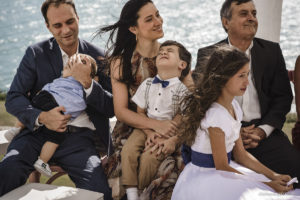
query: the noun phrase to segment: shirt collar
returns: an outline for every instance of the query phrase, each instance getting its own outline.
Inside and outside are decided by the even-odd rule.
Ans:
[[[61,52],[62,57],[64,58],[65,57],[69,58],[69,57],[65,51],[58,45]],[[78,54],[79,48],[79,44],[78,42],[76,54]]]
[[[164,80],[165,81],[169,81],[169,85],[171,85],[175,84],[179,82],[181,82],[178,77],[174,77],[169,79]],[[157,73],[156,77],[157,77],[161,80],[162,80],[164,79],[160,78],[160,77]]]
[[[67,65],[69,58],[69,57],[65,51],[63,51],[63,50],[59,45],[59,48],[61,52],[63,64],[63,67]],[[76,54],[78,53],[79,46],[78,44]]]
[[[251,55],[250,52],[253,46],[253,41],[252,39],[250,46],[248,48],[245,52],[245,54],[249,57]],[[230,41],[229,36],[228,38],[228,42],[229,46],[233,46]]]

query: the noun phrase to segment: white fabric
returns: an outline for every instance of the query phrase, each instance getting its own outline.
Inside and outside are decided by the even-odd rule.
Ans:
[[[246,50],[245,54],[249,57],[250,61],[249,63],[250,71],[249,75],[248,76],[249,85],[248,85],[246,90],[243,96],[240,96],[236,97],[242,108],[243,112],[243,120],[249,122],[247,121],[251,121],[253,119],[257,119],[261,118],[261,113],[258,96],[257,91],[254,84],[254,77],[252,77],[252,67],[251,56],[250,52],[253,46],[253,40],[252,42],[248,49]]]
[[[63,65],[64,67],[67,63],[69,59],[69,57],[66,52],[62,49],[61,50],[60,45],[59,47],[60,49],[63,61]],[[78,47],[80,46],[78,44],[76,53],[77,55],[79,51]]]
[[[265,124],[263,125],[257,126],[262,129],[263,129],[266,134],[266,137],[270,136],[270,135],[273,131],[275,128],[269,125]]]
[[[85,93],[86,95],[86,99],[91,93],[93,88],[94,80],[92,80],[90,87],[86,89],[84,88]]]
[[[49,178],[52,176],[52,172],[48,163],[46,163],[38,157],[38,158],[34,164],[34,168],[43,175]]]
[[[264,39],[279,43],[280,41],[281,18],[282,10],[282,5],[283,1],[281,0],[254,0],[255,5],[257,10],[257,18],[259,23],[258,30],[256,36]]]
[[[6,135],[7,130],[3,130],[1,131],[0,132],[0,155],[2,155],[6,154],[7,149],[9,144],[10,144],[10,139],[9,141]]]
[[[209,137],[208,128],[211,127],[217,127],[221,128],[225,135],[225,139],[226,151],[228,154],[232,150],[236,140],[239,138],[239,135],[241,124],[240,122],[242,117],[242,113],[241,109],[236,100],[233,100],[232,105],[234,109],[237,120],[234,119],[226,109],[226,108],[221,105],[217,103],[213,103],[212,105],[206,113],[205,117],[201,120],[201,128],[198,128],[197,133],[194,144],[190,147],[195,151],[207,154],[212,154],[211,146]]]
[[[198,199],[205,200],[300,200],[300,189],[293,190],[283,195],[276,193],[269,187],[260,181],[269,181],[266,177],[242,166],[231,160],[230,166],[245,174],[243,175],[226,171],[216,170],[213,168],[205,168],[199,167],[190,163],[186,165],[177,182],[173,191],[172,200],[194,200]]]
[[[251,50],[253,46],[253,40],[249,47],[246,51],[245,54],[249,57],[250,61],[249,64],[250,72],[248,78],[249,84],[243,96],[236,96],[235,98],[239,103],[243,111],[243,119],[241,120],[248,122],[254,119],[260,119],[261,117],[261,112],[260,107],[257,90],[256,90],[254,81],[254,77],[252,77],[252,73]],[[262,128],[265,132],[267,137],[271,134],[274,129],[275,128],[269,125],[265,124],[258,127]],[[229,38],[229,45],[232,46]]]
[[[13,127],[9,129],[4,133],[4,136],[8,142],[11,142],[14,137],[19,133],[20,133],[21,129],[21,127]]]
[[[160,83],[155,84],[151,84],[149,91],[148,101],[149,103],[147,111],[147,116],[150,118],[160,120],[170,120],[174,117],[173,114],[172,96],[175,95],[177,89],[181,84],[182,88],[180,91],[178,91],[180,99],[179,98],[179,103],[183,99],[188,90],[184,84],[180,81],[178,77],[175,77],[164,81],[169,81],[169,85],[163,89]],[[141,109],[146,109],[146,101],[145,96],[147,85],[147,81],[152,78],[148,78],[142,82],[134,96],[132,97],[132,101],[138,105]],[[158,75],[156,76],[161,79]]]
[[[139,200],[138,191],[139,190],[135,187],[131,188],[127,188],[126,190],[127,200]]]
[[[94,125],[89,118],[89,117],[85,111],[83,111],[80,115],[73,120],[68,123],[68,125],[70,125],[78,127],[84,127],[88,128],[92,130],[96,130],[96,129]]]
[[[229,165],[244,174],[244,175],[226,171],[221,171],[214,168],[206,168],[197,166],[191,163],[187,164],[176,183],[172,196],[172,200],[193,200],[197,199],[206,200],[257,200],[300,200],[300,189],[295,190],[283,195],[277,194],[268,186],[262,183],[262,181],[269,181],[269,179],[262,175],[231,161]],[[234,99],[232,103],[237,119],[236,121],[224,107],[216,103],[212,104],[201,123],[203,130],[198,129],[196,139],[194,145],[192,145],[192,150],[202,153],[211,153],[210,143],[207,128],[210,127],[219,127],[224,131],[225,135],[226,151],[231,152],[234,143],[239,136],[240,122],[242,115],[242,111],[237,102]]]
[[[104,197],[102,193],[95,192],[83,189],[69,187],[61,186],[57,186],[46,184],[34,183],[30,183],[17,188],[10,192],[0,198],[2,200],[57,200],[81,200],[85,199],[90,200],[100,200],[104,199]]]

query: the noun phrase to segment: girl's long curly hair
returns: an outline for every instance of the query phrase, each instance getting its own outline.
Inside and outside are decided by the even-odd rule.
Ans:
[[[243,66],[249,62],[248,58],[244,53],[233,47],[229,47],[229,45],[224,45],[220,46],[216,46],[214,51],[207,58],[206,67],[204,73],[199,76],[202,80],[196,81],[194,88],[191,89],[191,93],[183,99],[184,110],[182,111],[183,116],[181,125],[179,129],[179,137],[182,142],[190,146],[193,144],[195,139],[197,130],[200,126],[201,120],[204,118],[207,111],[214,101],[215,103],[221,94],[224,87],[230,78],[236,74]]]

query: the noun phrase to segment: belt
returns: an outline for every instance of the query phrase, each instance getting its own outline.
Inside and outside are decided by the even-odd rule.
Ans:
[[[206,154],[198,152],[191,150],[191,162],[195,165],[199,166],[200,167],[211,168],[215,168],[214,160],[213,159],[213,155],[211,154]],[[227,155],[228,163],[230,163],[231,157],[231,153],[233,152],[228,152]]]
[[[67,128],[66,132],[69,133],[82,132],[87,130],[89,128],[85,127],[79,127],[68,125]]]

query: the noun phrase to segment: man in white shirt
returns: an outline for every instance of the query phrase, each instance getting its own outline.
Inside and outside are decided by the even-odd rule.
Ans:
[[[255,37],[258,25],[255,6],[252,0],[226,0],[223,5],[220,13],[223,27],[228,34],[228,38],[218,43],[217,45],[228,44],[236,47],[247,54],[250,59],[250,64],[251,72],[249,76],[249,85],[244,95],[237,99],[243,111],[243,127],[241,130],[241,134],[245,148],[266,166],[279,173],[288,174],[293,177],[295,176],[300,178],[300,153],[291,144],[286,136],[281,130],[285,121],[285,115],[289,112],[293,98],[285,63],[279,44],[264,40]],[[205,61],[203,55],[207,55],[214,49],[214,45],[199,50],[198,55],[194,78],[197,79],[197,72],[204,71]]]
[[[2,160],[0,164],[0,196],[25,183],[30,173],[34,170],[33,165],[39,154],[43,143],[45,142],[42,129],[36,128],[42,125],[53,131],[60,132],[69,131],[64,141],[53,155],[52,160],[58,163],[68,174],[77,187],[99,192],[104,193],[105,199],[111,199],[111,191],[108,185],[107,179],[104,173],[98,153],[95,148],[94,137],[103,139],[104,143],[109,140],[109,126],[108,118],[114,115],[113,108],[112,95],[106,91],[112,89],[106,86],[105,91],[99,83],[91,79],[90,74],[85,65],[78,63],[74,65],[70,64],[73,78],[80,82],[85,90],[85,96],[87,107],[85,111],[96,128],[95,132],[89,129],[70,129],[67,125],[71,115],[64,115],[60,112],[65,110],[62,106],[54,108],[48,111],[42,111],[36,108],[31,105],[31,100],[42,88],[46,84],[61,76],[61,72],[68,59],[77,52],[87,54],[96,60],[104,54],[102,50],[85,41],[78,38],[78,24],[79,20],[74,4],[72,0],[45,0],[41,8],[45,21],[47,27],[54,37],[31,46],[27,49],[18,69],[7,95],[6,104],[7,111],[17,117],[19,121],[23,123],[26,128],[14,138],[8,148],[7,153]],[[98,59],[97,64],[100,69],[97,75],[104,69]],[[101,82],[105,80],[101,75],[100,77]]]

